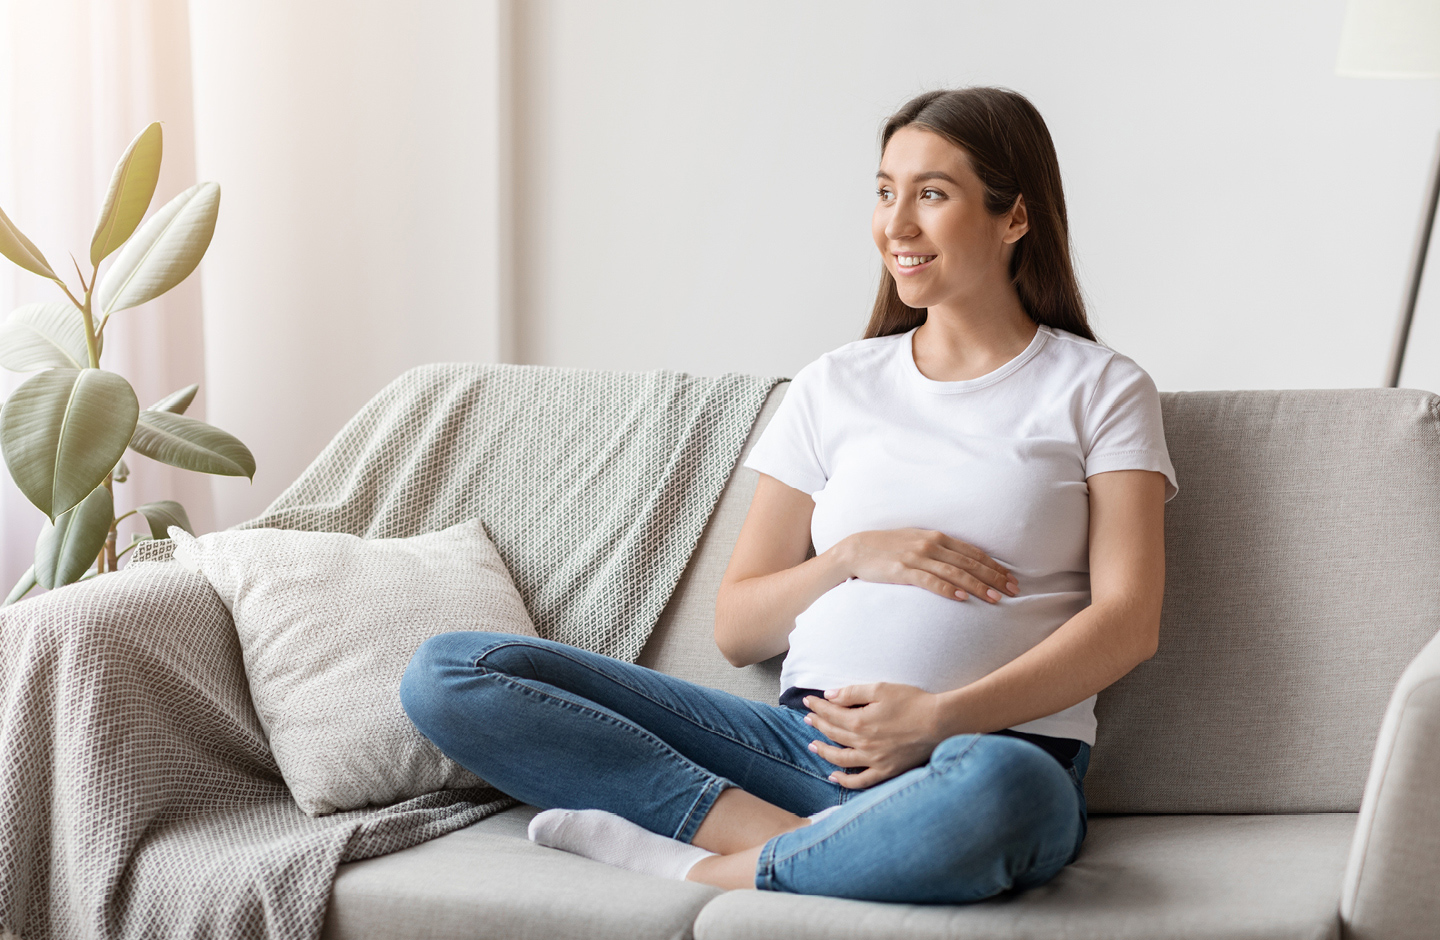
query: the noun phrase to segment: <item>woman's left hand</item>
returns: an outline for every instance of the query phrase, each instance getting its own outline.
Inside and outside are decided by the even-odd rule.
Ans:
[[[939,696],[913,686],[894,683],[873,683],[828,690],[824,699],[808,695],[803,701],[812,711],[804,720],[840,746],[814,740],[809,750],[841,768],[866,768],[858,773],[834,772],[829,780],[849,789],[867,788],[925,763],[933,750],[944,738],[940,725]]]

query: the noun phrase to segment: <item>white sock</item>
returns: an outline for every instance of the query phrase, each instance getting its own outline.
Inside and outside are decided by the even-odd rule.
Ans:
[[[529,824],[528,835],[532,842],[566,851],[608,864],[638,872],[682,881],[697,861],[715,854],[691,845],[653,833],[617,815],[597,809],[581,810],[551,809],[537,814]]]

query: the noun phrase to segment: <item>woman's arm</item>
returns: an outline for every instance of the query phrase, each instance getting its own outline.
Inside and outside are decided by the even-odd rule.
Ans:
[[[722,581],[716,601],[715,643],[728,661],[738,667],[760,662],[788,650],[788,637],[796,616],[831,588],[847,579],[830,553],[808,559],[811,517],[815,506],[812,497],[765,474],[760,474],[752,501]]]
[[[996,731],[1049,715],[1074,705],[1105,688],[1154,655],[1157,648],[1164,579],[1164,476],[1152,471],[1128,470],[1102,473],[1089,478],[1090,500],[1089,548],[1092,602],[1038,645],[988,675],[962,688],[934,695],[907,685],[879,683],[846,687],[824,700],[806,698],[814,713],[810,723],[844,748],[819,743],[815,751],[840,767],[869,767],[864,772],[834,778],[849,788],[868,787],[925,762],[934,746],[953,734]]]
[[[717,596],[715,638],[722,653],[735,667],[752,664],[786,651],[795,619],[825,592],[852,577],[879,582],[915,585],[962,603],[971,592],[993,604],[1005,593],[1016,596],[1019,584],[1011,573],[977,548],[936,531],[905,529],[855,533],[808,561],[813,498],[762,473]]]

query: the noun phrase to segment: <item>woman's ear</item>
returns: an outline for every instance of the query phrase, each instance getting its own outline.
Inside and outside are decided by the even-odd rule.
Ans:
[[[1007,224],[1002,236],[1002,242],[1007,245],[1017,242],[1028,230],[1028,213],[1023,194],[1019,194],[1012,208],[1006,213]]]

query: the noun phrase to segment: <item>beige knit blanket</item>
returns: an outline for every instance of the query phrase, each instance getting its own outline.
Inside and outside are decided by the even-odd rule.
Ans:
[[[208,583],[168,560],[168,542],[143,546],[127,569],[0,610],[0,931],[33,940],[60,938],[242,937],[313,938],[319,934],[337,865],[405,848],[477,821],[511,803],[495,790],[443,791],[384,808],[309,818],[290,799],[251,705],[233,622]],[[386,388],[349,423],[306,472],[260,518],[247,524],[395,537],[435,530],[478,515],[495,541],[542,635],[630,660],[636,659],[698,540],[773,380],[742,376],[701,379],[674,373],[612,373],[516,366],[441,365],[411,370]]]

